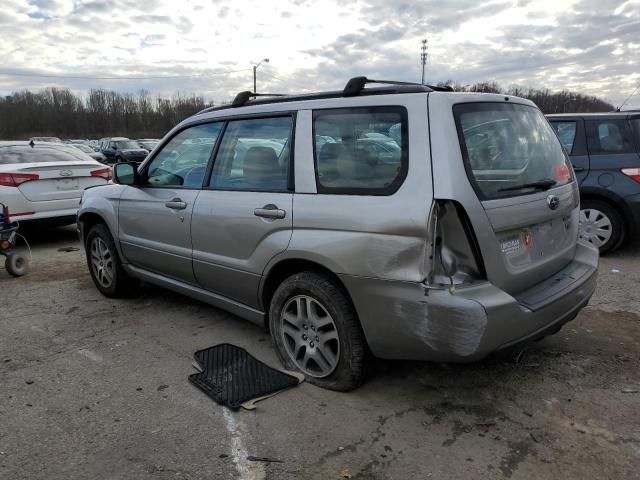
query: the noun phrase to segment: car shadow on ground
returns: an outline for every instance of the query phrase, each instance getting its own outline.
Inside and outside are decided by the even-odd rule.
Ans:
[[[71,225],[59,227],[43,225],[24,224],[20,226],[19,232],[27,241],[32,246],[52,246],[63,247],[70,243],[76,243],[79,239],[76,225]],[[20,240],[18,246],[22,245],[24,241]]]

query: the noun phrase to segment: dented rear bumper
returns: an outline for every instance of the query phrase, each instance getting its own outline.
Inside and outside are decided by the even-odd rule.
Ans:
[[[578,243],[574,260],[561,271],[530,289],[515,296],[510,295],[488,282],[458,289],[451,293],[447,290],[433,290],[420,283],[388,281],[342,275],[341,278],[350,293],[363,327],[369,346],[375,356],[387,358],[456,362],[468,362],[480,359],[492,352],[518,343],[536,339],[557,329],[574,318],[588,302],[596,287],[598,256],[597,250],[589,245]],[[536,300],[535,304],[530,303],[532,298]]]

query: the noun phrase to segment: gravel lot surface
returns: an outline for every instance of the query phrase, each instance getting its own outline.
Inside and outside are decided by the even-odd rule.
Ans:
[[[0,271],[0,479],[10,479],[339,479],[403,479],[418,478],[605,479],[640,478],[640,244],[632,245],[601,260],[599,287],[589,306],[558,334],[532,346],[521,355],[492,359],[471,365],[455,365],[378,361],[372,378],[362,388],[347,394],[326,391],[305,383],[259,404],[257,410],[233,412],[221,407],[187,382],[194,351],[220,342],[236,343],[271,365],[279,366],[268,335],[258,328],[227,313],[156,287],[146,286],[138,298],[112,301],[100,295],[91,283],[82,250],[58,251],[64,247],[80,247],[73,227],[33,233],[33,272],[17,280]],[[248,461],[250,455],[281,460],[278,464]]]

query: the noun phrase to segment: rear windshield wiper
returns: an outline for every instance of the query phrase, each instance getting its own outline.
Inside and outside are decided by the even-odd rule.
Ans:
[[[550,179],[545,179],[525,184],[498,189],[499,192],[508,191],[521,190],[519,189],[531,188],[544,191],[548,190],[552,187],[558,183],[554,180]]]

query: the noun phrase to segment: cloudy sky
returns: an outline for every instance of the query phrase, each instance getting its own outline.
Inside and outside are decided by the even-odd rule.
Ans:
[[[430,45],[426,77],[431,83],[450,79],[463,84],[494,80],[506,87],[513,85],[568,89],[599,96],[618,106],[640,83],[640,0],[493,0],[482,3],[476,0],[317,0],[155,0],[3,0],[0,15],[0,92],[58,86],[80,91],[100,87],[132,92],[145,89],[153,93],[196,92],[214,100],[227,100],[237,91],[251,88],[253,63],[267,57],[271,60],[258,68],[258,91],[289,92],[341,88],[349,77],[358,75],[410,81],[420,81],[420,39],[427,37]],[[640,90],[626,106],[640,108]],[[120,77],[102,79],[85,77]]]

